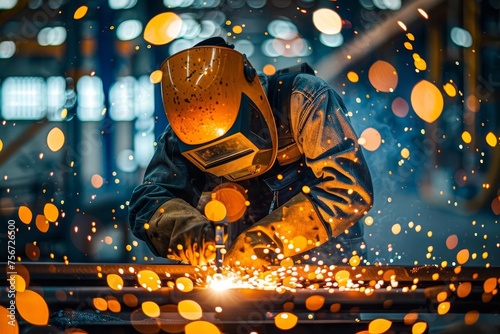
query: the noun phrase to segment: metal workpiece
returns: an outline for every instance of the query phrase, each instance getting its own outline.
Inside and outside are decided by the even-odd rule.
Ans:
[[[308,266],[272,267],[267,272],[257,272],[252,275],[246,272],[218,272],[216,267],[194,267],[189,265],[117,264],[84,264],[26,263],[18,266],[18,273],[26,280],[26,288],[42,296],[50,312],[48,328],[62,332],[70,328],[77,328],[94,333],[109,333],[110,327],[117,333],[142,332],[142,329],[169,332],[175,328],[182,328],[194,319],[186,319],[181,304],[192,304],[199,308],[198,320],[208,322],[219,328],[221,333],[279,333],[276,322],[278,317],[296,317],[296,323],[290,333],[326,332],[335,328],[350,333],[366,330],[373,319],[385,319],[391,322],[391,329],[396,333],[411,332],[413,323],[404,322],[405,316],[412,314],[427,325],[427,333],[432,333],[433,326],[440,327],[446,322],[463,320],[465,315],[472,310],[479,313],[483,319],[495,319],[500,311],[500,299],[490,283],[500,277],[499,268],[481,268],[467,267],[445,268],[434,266],[411,267],[343,266]],[[143,305],[148,302],[158,305],[159,312],[155,317],[145,314]],[[139,277],[147,274],[158,280],[157,285],[142,285]],[[19,317],[19,327],[32,334],[33,326]],[[124,280],[118,287],[107,278],[114,276]],[[1,305],[7,305],[7,293],[2,291],[0,299]],[[458,291],[461,284],[467,284],[471,287],[466,293]],[[440,314],[443,303],[449,302],[447,314]],[[211,285],[215,276],[221,280],[220,285]],[[108,307],[102,308],[102,303],[112,303]]]

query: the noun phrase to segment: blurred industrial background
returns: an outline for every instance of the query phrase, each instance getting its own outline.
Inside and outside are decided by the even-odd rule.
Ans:
[[[157,0],[124,0],[80,1],[56,0],[0,0],[0,254],[5,254],[9,220],[16,224],[16,254],[20,261],[164,263],[164,259],[154,258],[145,245],[130,233],[127,221],[127,202],[134,187],[142,181],[142,175],[154,151],[156,139],[166,125],[158,81],[160,65],[165,58],[208,37],[222,36],[244,53],[258,70],[271,74],[277,69],[307,62],[342,95],[370,166],[375,188],[375,205],[364,221],[370,263],[405,265],[499,265],[500,165],[500,0]]]

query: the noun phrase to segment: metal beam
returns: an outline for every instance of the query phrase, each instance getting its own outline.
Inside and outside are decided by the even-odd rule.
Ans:
[[[397,12],[391,17],[372,29],[361,34],[352,41],[323,59],[313,66],[318,73],[325,81],[330,82],[348,67],[353,65],[371,53],[403,30],[398,24],[398,20],[402,22],[407,26],[415,22],[420,16],[418,9],[428,12],[445,0],[418,0],[410,3]]]

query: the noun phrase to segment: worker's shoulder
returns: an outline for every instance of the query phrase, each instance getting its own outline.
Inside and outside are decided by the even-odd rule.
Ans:
[[[321,78],[312,74],[304,73],[300,73],[294,78],[293,87],[293,92],[298,93],[306,93],[309,95],[321,94],[328,90],[332,88],[328,83]]]

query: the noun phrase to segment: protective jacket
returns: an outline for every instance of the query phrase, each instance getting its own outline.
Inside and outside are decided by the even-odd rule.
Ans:
[[[315,256],[319,255],[325,263],[337,264],[349,257],[354,249],[360,255],[364,255],[363,226],[359,221],[372,207],[373,192],[370,174],[356,135],[347,116],[347,110],[340,96],[321,78],[308,74],[299,74],[294,77],[291,89],[289,108],[282,108],[273,97],[277,88],[268,89],[270,77],[258,74],[269,99],[278,125],[282,119],[288,119],[286,128],[278,128],[278,138],[288,137],[287,141],[292,141],[300,153],[299,160],[282,164],[275,162],[272,168],[263,175],[238,182],[245,189],[249,204],[242,219],[229,225],[229,241],[295,196],[302,193],[309,199],[324,223],[330,236],[330,241],[312,252]],[[208,252],[203,245],[212,239],[210,223],[197,208],[204,193],[211,191],[226,180],[201,171],[179,153],[178,139],[168,125],[158,140],[156,152],[145,172],[144,182],[133,191],[129,207],[129,222],[134,235],[145,241],[155,255],[183,261],[190,259],[190,252]]]

